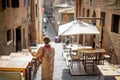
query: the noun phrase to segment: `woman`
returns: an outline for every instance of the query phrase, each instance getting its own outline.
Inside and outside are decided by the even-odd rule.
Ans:
[[[54,64],[54,58],[55,52],[53,47],[51,47],[49,43],[50,43],[50,38],[48,37],[44,37],[43,42],[44,40],[45,45],[44,46],[39,48],[39,49],[36,53],[31,51],[31,48],[29,48],[29,50],[32,55],[32,56],[37,57],[43,56],[42,57],[42,72],[41,76],[42,80],[53,80],[53,76]]]

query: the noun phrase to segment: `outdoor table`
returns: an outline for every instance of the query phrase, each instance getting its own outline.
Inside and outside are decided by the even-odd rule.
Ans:
[[[102,54],[104,54],[106,52],[105,49],[99,48],[100,49],[87,48],[80,48],[78,49],[78,53],[79,55],[83,54],[83,56],[86,56],[86,54],[95,54],[96,56],[96,60],[98,60],[99,61]],[[98,63],[99,63],[99,62],[98,61]]]
[[[79,48],[78,51],[78,55],[84,56],[83,57],[83,65],[86,70],[87,68],[87,66],[85,65],[89,64],[93,65],[93,71],[95,69],[94,66],[95,64],[99,64],[102,59],[101,60],[102,53],[103,55],[106,51],[104,49],[98,48],[100,49],[87,48]],[[90,62],[91,60],[91,64]],[[88,63],[87,64],[87,62],[88,62]]]
[[[100,78],[100,80],[105,80],[105,77],[115,77],[120,76],[120,65],[115,65],[111,64],[113,65],[97,65],[98,68],[100,73],[101,73]]]
[[[10,56],[15,57],[19,56],[17,57],[26,57],[24,56],[34,58],[36,57],[34,57],[29,53],[31,52],[25,51],[18,51],[20,52],[15,53],[17,52],[13,52],[8,55]]]
[[[116,76],[115,78],[116,80],[120,80],[120,76]]]
[[[80,49],[92,49],[92,46],[83,46],[79,45],[81,46],[77,45],[71,44],[65,47],[68,49],[70,49],[74,51],[78,51]]]
[[[94,48],[88,49],[82,48],[80,49],[79,47],[78,52],[79,53],[102,53],[107,52],[105,50],[101,48],[97,49],[92,49]]]
[[[37,69],[39,65],[38,59],[37,58],[32,56],[29,51],[20,51],[16,53],[12,52],[9,56],[13,57],[24,58],[26,57],[27,60],[27,58],[30,59],[31,58],[33,60],[30,60],[31,65],[34,64],[34,75],[37,71]],[[31,62],[35,61],[34,62],[34,63]]]
[[[25,77],[25,80],[28,80],[28,76],[30,75],[27,74],[28,70],[29,62],[28,61],[20,60],[14,60],[4,59],[0,59],[0,70],[3,71],[12,71],[19,72],[23,72],[23,76]]]
[[[19,53],[12,53],[11,55],[2,55],[2,56],[0,56],[0,61],[1,61],[1,63],[4,63],[5,66],[2,66],[4,64],[0,65],[0,70],[1,70],[1,65],[3,70],[3,67],[4,67],[4,70],[6,69],[6,70],[9,70],[9,71],[16,71],[17,70],[18,72],[19,70],[17,70],[17,69],[20,69],[21,70],[22,67],[22,70],[24,70],[24,71],[22,71],[23,72],[23,75],[27,79],[29,78],[30,75],[28,73],[30,71],[28,69],[30,69],[27,67],[32,66],[32,60],[33,60],[32,56],[19,56],[20,54]],[[15,56],[16,55],[18,54],[18,56]],[[13,64],[13,67],[12,67]],[[13,70],[16,69],[16,70]],[[14,54],[16,54],[14,55]],[[18,64],[18,63],[20,63]],[[14,55],[14,56],[13,55]]]

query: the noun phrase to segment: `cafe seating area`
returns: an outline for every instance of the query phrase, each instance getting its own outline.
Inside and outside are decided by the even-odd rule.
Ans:
[[[29,49],[23,49],[22,51],[14,52],[12,52],[8,55],[1,55],[0,58],[0,80],[32,80],[35,75],[37,71],[38,67],[40,64],[37,58],[32,56],[28,50]],[[40,45],[38,46],[31,46],[31,47],[33,51],[37,51],[40,46]]]
[[[120,80],[120,65],[118,64],[113,64],[111,63],[111,59],[113,56],[113,50],[112,46],[109,46],[110,51],[107,51],[110,53],[106,53],[106,50],[102,48],[93,48],[90,46],[84,46],[80,45],[78,46],[74,44],[69,44],[68,46],[67,44],[65,49],[69,49],[69,53],[68,51],[66,59],[67,61],[66,60],[67,64],[67,65],[69,68],[70,72],[72,76],[82,76],[97,75],[99,79],[100,80]],[[112,54],[108,56],[111,56],[107,58],[107,57],[104,56],[109,54]],[[64,54],[63,52],[62,54]]]

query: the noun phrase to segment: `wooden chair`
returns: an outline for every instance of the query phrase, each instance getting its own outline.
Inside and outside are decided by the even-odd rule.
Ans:
[[[111,58],[112,58],[114,52],[114,48],[111,46],[109,46],[109,53],[108,54],[104,54],[103,56],[103,60],[108,60],[106,61],[111,62]],[[103,63],[104,65],[104,62]]]
[[[73,70],[74,63],[78,63],[77,64],[80,69],[80,62],[83,62],[84,58],[83,60],[83,56],[79,55],[77,51],[72,51],[70,48],[70,53],[71,61],[70,65]]]
[[[16,72],[4,71],[0,71],[0,80],[25,80],[21,72]]]
[[[66,45],[63,45],[62,55],[64,59],[68,58],[69,53],[70,49],[66,48]]]
[[[84,66],[86,71],[87,69],[87,65],[92,65],[92,70],[94,70],[94,68],[96,60],[96,54],[94,53],[85,53],[85,57]]]

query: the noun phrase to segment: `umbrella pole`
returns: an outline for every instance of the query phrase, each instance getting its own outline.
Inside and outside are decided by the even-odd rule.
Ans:
[[[85,34],[83,34],[83,46],[85,46]]]
[[[77,35],[77,43],[79,46],[79,35]]]

